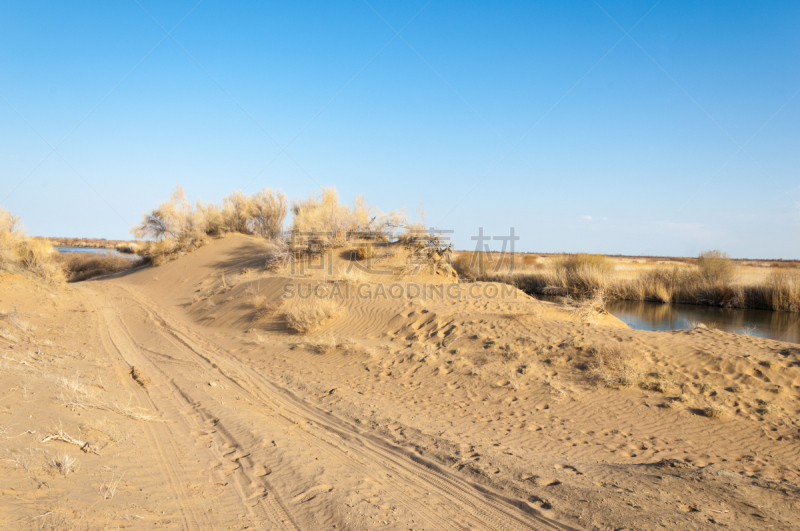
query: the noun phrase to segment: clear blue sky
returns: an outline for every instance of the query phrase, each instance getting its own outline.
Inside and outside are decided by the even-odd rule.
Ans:
[[[503,235],[515,226],[521,251],[686,255],[717,247],[737,257],[800,257],[800,2],[675,1],[479,2],[430,1],[254,2],[120,0],[116,2],[5,2],[0,5],[0,140],[0,199],[35,235],[128,238],[129,227],[180,183],[192,198],[215,202],[234,189],[276,187],[293,197],[306,195],[318,185],[335,186],[346,201],[361,193],[384,210],[425,205],[428,223],[452,231],[457,248],[469,248],[479,225],[490,235]]]

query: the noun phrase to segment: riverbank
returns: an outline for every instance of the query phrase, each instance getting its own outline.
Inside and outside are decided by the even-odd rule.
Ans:
[[[580,299],[601,291],[606,301],[618,300],[689,304],[745,309],[757,309],[800,312],[800,269],[795,262],[775,261],[733,261],[724,256],[715,258],[716,262],[704,264],[695,259],[612,258],[599,255],[518,255],[511,264],[511,258],[485,253],[462,252],[454,254],[453,263],[461,278],[476,280],[508,283],[531,295],[552,295],[569,296]]]

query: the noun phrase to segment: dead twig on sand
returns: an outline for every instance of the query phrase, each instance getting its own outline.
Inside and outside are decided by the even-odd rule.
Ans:
[[[83,452],[88,453],[90,452],[100,456],[95,446],[94,447],[91,443],[82,441],[71,436],[59,429],[57,433],[51,434],[43,438],[41,441],[43,443],[55,440],[64,442],[78,446]]]

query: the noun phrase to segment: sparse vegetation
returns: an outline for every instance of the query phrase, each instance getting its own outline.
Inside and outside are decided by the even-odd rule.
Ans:
[[[308,334],[339,315],[339,309],[332,301],[325,299],[312,298],[282,310],[281,314],[285,319],[288,327],[293,330],[301,334]]]
[[[761,280],[753,280],[739,275],[736,262],[721,251],[708,251],[700,254],[697,259],[671,259],[669,265],[633,267],[626,264],[614,267],[610,259],[599,255],[558,255],[532,260],[523,260],[530,255],[517,256],[512,260],[508,254],[467,252],[456,253],[452,264],[461,277],[468,280],[505,282],[533,295],[567,296],[578,301],[594,297],[596,293],[602,292],[607,300],[638,300],[668,303],[686,303],[741,308],[754,308],[774,310],[800,311],[800,272],[789,263],[773,262],[779,268]]]
[[[704,409],[704,413],[706,417],[713,418],[722,418],[726,417],[730,415],[730,411],[722,405],[712,404]]]
[[[569,296],[567,298],[567,305],[570,307],[572,315],[578,320],[585,323],[596,324],[601,316],[607,314],[605,307],[606,302],[605,297],[605,292],[597,289],[591,297],[576,300]]]
[[[616,388],[633,386],[642,380],[644,372],[644,355],[628,345],[603,345],[589,349],[591,359],[588,366],[590,376],[596,382],[608,387]]]
[[[358,196],[351,207],[340,203],[336,188],[324,188],[319,192],[312,193],[305,200],[293,200],[292,205],[293,217],[291,230],[301,233],[324,233],[321,237],[326,245],[337,245],[344,241],[348,233],[356,233],[360,238],[384,240],[393,234],[395,230],[409,227],[405,212],[399,211],[384,213],[375,207],[368,205],[362,196]]]
[[[735,267],[729,255],[718,250],[712,250],[701,253],[697,259],[697,264],[701,278],[711,285],[727,285],[732,281],[735,275]]]
[[[63,269],[68,281],[75,282],[85,280],[90,278],[133,268],[143,264],[145,260],[128,258],[108,253],[91,253],[77,252],[75,253],[65,253],[56,255],[56,259]]]
[[[63,281],[64,276],[61,268],[55,258],[56,252],[48,240],[27,237],[23,231],[18,217],[12,216],[5,208],[0,207],[0,269],[12,272],[29,272],[51,283],[58,283]]]
[[[78,460],[66,453],[60,453],[50,461],[49,465],[58,470],[61,475],[66,476],[78,469]]]
[[[268,238],[276,238],[280,236],[287,211],[287,198],[279,191],[264,188],[251,197],[238,190],[224,198],[221,206],[199,202],[194,207],[187,201],[184,189],[177,185],[169,200],[160,204],[156,209],[146,215],[141,223],[131,231],[138,238],[152,238],[156,241],[147,242],[141,252],[151,257],[155,264],[166,262],[207,243],[210,236],[219,236],[232,232],[255,234]]]

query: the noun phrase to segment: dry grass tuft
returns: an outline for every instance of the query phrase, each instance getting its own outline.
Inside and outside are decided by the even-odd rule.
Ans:
[[[328,334],[317,338],[302,345],[305,348],[319,354],[328,354],[337,350],[338,349],[347,347],[348,345],[342,342],[339,342],[332,334]]]
[[[340,312],[339,308],[331,301],[327,299],[322,299],[312,298],[282,310],[280,314],[284,317],[289,328],[301,334],[307,334],[317,329],[327,322],[337,317]]]
[[[358,247],[355,252],[355,256],[358,261],[364,261],[370,259],[374,254],[372,246],[364,246],[362,247]]]
[[[128,254],[134,254],[138,253],[140,249],[139,245],[133,242],[122,242],[124,243],[119,243],[114,246],[115,250],[121,253]]]
[[[778,408],[774,405],[774,401],[770,400],[758,399],[757,402],[759,406],[757,411],[761,414],[764,415],[777,412]]]
[[[607,387],[617,388],[633,386],[642,380],[644,373],[644,355],[632,347],[623,345],[606,345],[590,349],[591,360],[589,364],[589,374],[594,381],[602,384]]]
[[[58,470],[61,475],[66,476],[76,471],[79,465],[78,460],[66,453],[61,453],[48,462],[50,466]]]
[[[706,417],[713,418],[721,418],[726,417],[730,415],[730,411],[722,405],[712,404],[704,409],[704,413]]]
[[[110,478],[102,483],[98,490],[102,499],[105,500],[113,498],[115,494],[119,484],[124,476],[124,471],[121,475],[116,469],[113,469]]]
[[[640,382],[639,386],[643,389],[660,393],[664,394],[669,392],[673,386],[671,382],[663,381],[657,381],[653,382]]]
[[[280,314],[282,309],[286,303],[286,299],[280,298],[268,303],[267,304],[265,299],[261,301],[261,304],[255,315],[255,321],[263,321],[277,314]],[[253,301],[254,306],[257,301]]]
[[[590,297],[580,300],[576,300],[568,296],[567,303],[570,308],[571,313],[575,318],[581,322],[592,324],[597,324],[600,317],[608,313],[605,308],[606,302],[604,291],[598,290]]]

